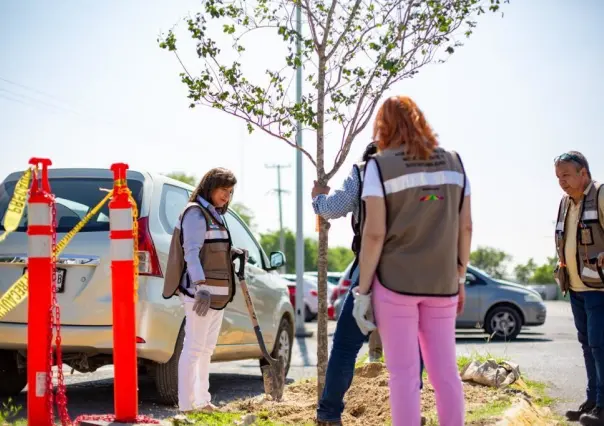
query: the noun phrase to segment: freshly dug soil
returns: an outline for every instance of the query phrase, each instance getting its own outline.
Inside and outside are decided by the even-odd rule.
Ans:
[[[388,373],[384,364],[376,363],[368,363],[356,369],[352,385],[345,398],[345,409],[342,419],[345,425],[381,426],[388,422],[390,415]],[[286,387],[282,402],[276,402],[266,399],[264,395],[246,400],[231,402],[222,408],[226,411],[234,411],[250,413],[268,412],[271,420],[282,422],[286,424],[302,424],[315,421],[317,392],[315,378],[298,382]],[[481,386],[463,383],[466,403],[466,412],[470,411],[475,407],[484,405],[500,398],[496,390]],[[436,412],[434,391],[428,380],[424,380],[424,386],[421,399],[422,413]]]

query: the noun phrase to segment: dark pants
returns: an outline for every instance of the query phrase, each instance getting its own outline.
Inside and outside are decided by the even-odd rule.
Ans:
[[[341,420],[341,415],[344,409],[343,399],[353,380],[355,361],[363,344],[369,338],[361,332],[352,314],[354,303],[354,298],[349,290],[347,295],[334,333],[332,350],[329,358],[324,389],[317,410],[317,420],[333,422]],[[420,390],[423,386],[421,378],[424,366],[420,352]]]
[[[604,292],[596,291],[575,292],[570,290],[570,301],[575,324],[578,332],[578,339],[582,346],[587,376],[587,400],[594,402],[600,407],[604,407]]]

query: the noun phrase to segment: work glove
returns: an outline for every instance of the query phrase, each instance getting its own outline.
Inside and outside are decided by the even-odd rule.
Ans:
[[[370,309],[371,305],[371,294],[360,294],[356,291],[353,291],[354,301],[354,305],[352,314],[355,319],[360,330],[364,335],[368,335],[372,331],[376,329],[376,325],[374,323],[367,319],[367,314]]]
[[[200,290],[196,292],[194,299],[193,310],[198,315],[202,317],[206,315],[210,307],[211,300],[211,296],[210,292],[204,289],[200,289]]]
[[[241,254],[242,253],[242,249],[232,246],[231,249],[231,259],[233,260],[236,256]]]

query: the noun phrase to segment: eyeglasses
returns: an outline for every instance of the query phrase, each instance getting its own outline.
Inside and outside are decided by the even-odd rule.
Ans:
[[[556,164],[562,161],[563,162],[572,161],[578,164],[582,167],[587,168],[587,166],[582,158],[574,154],[566,153],[565,153],[555,157],[554,162]]]

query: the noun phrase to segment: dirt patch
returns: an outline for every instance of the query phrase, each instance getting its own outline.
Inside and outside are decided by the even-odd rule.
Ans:
[[[347,425],[382,426],[390,420],[390,412],[388,380],[389,376],[384,364],[376,363],[369,363],[356,369],[352,385],[345,398],[345,409],[342,420]],[[240,401],[231,402],[224,407],[224,411],[234,411],[251,413],[268,412],[271,419],[288,424],[302,424],[315,421],[316,417],[316,405],[317,393],[315,379],[298,382],[286,387],[282,402],[271,401],[262,396]],[[466,411],[471,411],[476,408],[505,397],[493,389],[481,386],[464,383],[464,389],[466,404]],[[424,386],[421,399],[422,413],[436,412],[436,407],[434,391],[428,380],[424,380]]]

